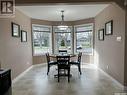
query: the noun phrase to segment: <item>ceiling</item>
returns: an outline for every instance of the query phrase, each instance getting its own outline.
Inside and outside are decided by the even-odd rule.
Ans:
[[[39,6],[16,6],[16,10],[17,9],[19,10],[28,16],[32,18],[45,20],[54,21],[61,21],[61,10],[62,10],[66,11],[64,13],[64,20],[67,21],[72,21],[84,19],[94,17],[99,13],[110,4],[91,4],[89,5],[49,5],[45,6],[47,5]]]

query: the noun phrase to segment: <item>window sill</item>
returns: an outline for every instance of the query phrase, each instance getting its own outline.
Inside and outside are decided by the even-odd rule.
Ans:
[[[82,51],[82,55],[89,56],[93,56],[94,54],[93,53],[89,54],[91,53],[83,53]],[[79,53],[74,53],[77,54]]]
[[[46,54],[44,53],[42,54],[33,54],[33,57],[40,56],[44,56]]]
[[[84,55],[88,55],[93,56],[93,53],[83,53]]]

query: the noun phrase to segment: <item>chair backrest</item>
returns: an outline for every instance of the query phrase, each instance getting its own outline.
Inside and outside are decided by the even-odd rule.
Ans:
[[[80,64],[81,62],[81,60],[82,52],[79,52],[78,56],[78,60],[77,60]]]
[[[49,53],[46,53],[47,64],[48,63],[50,62],[50,58]]]
[[[57,59],[57,63],[58,65],[61,64],[65,64],[65,65],[69,64],[70,60],[70,56],[57,56],[56,59]]]
[[[59,50],[59,53],[67,53],[67,50]]]

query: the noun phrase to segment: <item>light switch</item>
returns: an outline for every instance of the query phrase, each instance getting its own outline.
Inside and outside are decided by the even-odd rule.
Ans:
[[[116,40],[120,42],[121,42],[122,38],[121,36],[118,36]]]

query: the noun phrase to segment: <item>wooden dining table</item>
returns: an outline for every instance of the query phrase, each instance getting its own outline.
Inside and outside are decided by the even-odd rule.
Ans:
[[[58,54],[51,54],[50,57],[55,58],[58,56],[70,56],[70,58],[78,56],[75,54],[70,54],[64,53],[66,54],[62,53],[64,54],[60,53]]]

